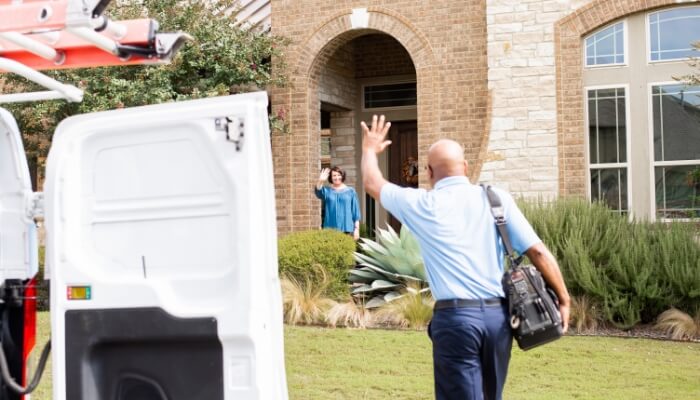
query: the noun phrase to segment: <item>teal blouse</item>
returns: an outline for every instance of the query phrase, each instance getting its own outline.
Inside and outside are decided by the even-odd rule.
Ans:
[[[348,187],[338,191],[324,185],[320,190],[315,189],[315,195],[322,200],[324,205],[323,228],[329,228],[351,233],[354,231],[354,222],[359,221],[361,217],[358,198],[354,188]]]

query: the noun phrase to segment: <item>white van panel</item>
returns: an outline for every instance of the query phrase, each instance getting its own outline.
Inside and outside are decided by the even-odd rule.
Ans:
[[[141,349],[138,336],[126,339],[117,321],[129,321],[129,312],[147,319],[150,310],[162,310],[177,321],[172,326],[193,321],[213,321],[223,351],[219,359],[223,366],[224,399],[287,399],[284,365],[281,297],[277,269],[276,223],[266,94],[249,94],[105,112],[68,118],[58,126],[47,163],[45,198],[47,238],[47,261],[52,269],[51,291],[54,400],[101,399],[115,394],[102,392],[100,369],[110,368],[110,363],[123,362],[111,349],[103,352],[108,359],[93,360],[95,351],[87,344],[65,336],[67,331],[88,332],[84,326],[66,326],[66,314],[79,325],[98,322],[100,313],[112,316],[113,332],[100,328],[105,342],[127,340],[119,345]],[[67,290],[75,286],[90,287],[89,300],[69,300]],[[67,365],[91,366],[79,373],[67,369]],[[84,349],[86,354],[76,355],[67,350],[67,346]],[[153,331],[143,330],[144,340],[153,341]],[[166,359],[173,354],[159,354]]]
[[[23,280],[34,276],[38,270],[36,228],[34,222],[28,215],[28,200],[32,193],[30,175],[20,133],[14,119],[8,111],[0,108],[0,284],[9,279],[18,279]]]

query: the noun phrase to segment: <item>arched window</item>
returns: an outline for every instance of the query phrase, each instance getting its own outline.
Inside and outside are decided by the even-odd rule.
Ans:
[[[693,42],[700,40],[700,7],[683,7],[653,13],[649,14],[649,21],[648,25],[649,37],[649,61],[657,61],[676,60],[699,55],[692,47]]]
[[[625,63],[625,39],[625,31],[624,22],[620,22],[596,32],[585,39],[585,66],[608,65],[617,65]]]

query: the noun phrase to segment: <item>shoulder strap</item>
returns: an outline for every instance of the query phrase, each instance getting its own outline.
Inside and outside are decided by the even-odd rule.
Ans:
[[[491,187],[481,184],[482,188],[485,190],[495,222],[497,230],[501,236],[510,265],[511,269],[516,268],[522,260],[522,257],[515,258],[514,253],[506,227],[507,222],[504,213],[504,209],[499,196],[497,194]]]

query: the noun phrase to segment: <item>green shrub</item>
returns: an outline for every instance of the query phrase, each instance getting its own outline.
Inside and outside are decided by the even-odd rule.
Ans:
[[[37,296],[37,311],[50,311],[50,281],[44,279],[45,263],[45,247],[40,245],[39,250],[39,270],[38,274],[36,278]]]
[[[660,312],[673,306],[690,313],[700,306],[700,245],[695,241],[696,229],[693,224],[669,223],[638,221],[630,222],[627,216],[617,214],[600,204],[590,204],[586,199],[561,199],[554,202],[521,203],[521,208],[544,243],[548,245],[559,262],[568,287],[573,295],[587,295],[595,302],[601,305],[604,318],[621,328],[628,328],[640,322],[651,323]]]
[[[321,266],[327,275],[329,281],[324,295],[336,299],[343,299],[349,296],[349,286],[347,282],[348,271],[354,266],[353,255],[355,248],[355,242],[350,236],[336,230],[312,230],[292,233],[279,239],[278,243],[279,263],[279,273],[291,276],[300,281],[308,281],[313,284],[321,284],[323,277],[317,271],[317,266]]]
[[[375,239],[375,235],[373,230],[369,228],[368,224],[362,223],[360,225],[360,231],[359,233],[361,238],[365,238],[374,240]]]

